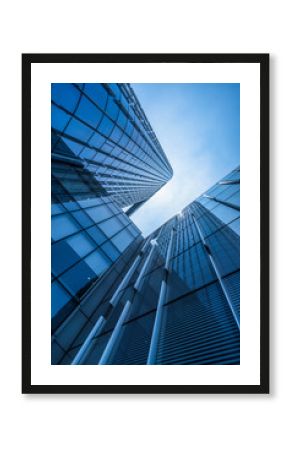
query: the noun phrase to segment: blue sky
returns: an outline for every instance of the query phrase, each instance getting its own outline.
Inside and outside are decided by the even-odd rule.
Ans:
[[[131,84],[173,168],[174,174],[171,180],[131,217],[145,236],[178,212],[230,171],[240,164],[240,84],[163,84]]]

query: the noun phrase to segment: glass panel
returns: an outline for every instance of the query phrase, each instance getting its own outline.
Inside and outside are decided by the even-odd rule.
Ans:
[[[56,243],[52,245],[51,264],[52,262],[52,271],[56,276],[68,269],[68,268],[74,264],[79,260],[79,256],[75,252],[65,241],[61,241]]]
[[[58,311],[69,301],[71,297],[70,296],[62,286],[56,281],[56,282],[52,283],[51,290],[51,311],[52,317],[55,316]]]
[[[96,226],[95,226],[86,230],[89,235],[95,240],[98,245],[101,245],[107,238],[103,232]]]
[[[89,226],[93,225],[93,222],[87,214],[86,214],[82,211],[77,211],[72,213],[73,217],[80,223],[83,228],[85,228]]]
[[[64,215],[53,216],[52,219],[52,227],[51,234],[52,232],[52,237],[54,240],[58,240],[62,238],[71,234],[72,234],[80,229],[79,227],[73,219],[67,214],[62,214]]]
[[[81,261],[63,275],[60,278],[65,287],[73,294],[71,295],[77,295],[89,282],[95,278],[95,274],[88,265]]]
[[[125,229],[119,233],[113,239],[112,237],[112,241],[121,252],[126,248],[128,247],[128,246],[132,241],[134,239],[130,232],[126,229]]]
[[[106,136],[109,136],[114,126],[114,124],[111,120],[104,116],[101,123],[100,124],[98,128],[100,132]]]
[[[91,83],[86,83],[85,86],[85,91],[88,96],[89,97],[102,109],[104,109],[106,104],[107,98],[107,94],[105,90],[101,84]]]
[[[99,275],[105,271],[111,264],[111,261],[99,250],[97,250],[86,258],[85,261],[96,274]]]
[[[240,235],[240,218],[237,219],[228,225],[229,227],[239,235]]]
[[[62,138],[65,143],[69,148],[75,155],[79,155],[79,154],[83,148],[84,147],[83,144],[79,144],[71,140],[66,138]]]
[[[67,239],[67,241],[66,241],[74,250],[80,257],[84,256],[89,253],[89,252],[94,250],[95,246],[95,244],[87,237],[85,233],[80,233],[78,234],[73,236]]]
[[[66,133],[78,139],[79,140],[86,142],[91,135],[93,131],[82,123],[74,119],[70,122],[70,123],[66,130]]]
[[[62,106],[66,109],[72,112],[73,112],[75,108],[81,94],[80,93],[72,84],[68,83],[52,83],[52,100],[56,103]]]
[[[106,139],[98,133],[96,131],[89,141],[90,145],[97,148],[101,148],[101,147],[104,143]]]
[[[91,102],[87,99],[83,97],[77,110],[76,115],[93,127],[96,128],[102,116],[102,112]]]
[[[226,224],[231,221],[235,219],[239,216],[239,211],[224,205],[219,205],[215,208],[211,210],[213,211],[210,211]]]
[[[110,210],[106,205],[101,205],[103,206],[97,206],[93,208],[86,209],[86,213],[97,223],[108,218],[108,217],[112,216],[112,212]]]
[[[51,205],[51,214],[53,215],[57,215],[57,214],[65,212],[65,210],[61,204],[55,203]]]
[[[63,131],[67,124],[70,118],[70,116],[60,109],[54,105],[52,105],[51,108],[51,124],[52,128],[55,128],[56,130]]]
[[[116,216],[114,217],[113,217],[100,224],[99,225],[99,226],[103,232],[108,236],[106,237],[110,237],[119,231],[123,226],[120,222]]]
[[[118,111],[119,109],[116,104],[112,97],[109,97],[108,100],[106,111],[109,116],[114,120],[116,119],[118,115]]]
[[[101,247],[105,254],[108,255],[111,260],[114,261],[120,256],[120,254],[114,245],[109,241],[106,242],[106,243],[101,246],[103,247]]]

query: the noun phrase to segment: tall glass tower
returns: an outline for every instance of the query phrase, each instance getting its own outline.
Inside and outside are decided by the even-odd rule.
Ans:
[[[239,364],[240,357],[239,277],[240,269],[239,246],[240,172],[238,167],[145,239],[134,229],[135,235],[107,270],[100,274],[94,283],[79,296],[76,302],[77,306],[53,327],[52,344],[52,364],[59,364],[221,364]],[[127,215],[119,212],[120,217],[130,222],[124,228],[135,227]],[[113,207],[108,200],[107,208]],[[95,192],[103,187],[96,187]],[[107,242],[111,243],[112,239],[108,238]]]
[[[116,205],[122,207],[131,207],[133,211],[141,204],[147,200],[165,184],[173,176],[172,168],[133,90],[129,84],[58,84],[52,84],[52,154],[63,154],[59,141],[66,145],[72,157],[75,156],[82,161],[84,168],[94,176],[110,196]]]
[[[140,231],[128,217],[145,202],[172,177],[172,169],[161,146],[132,89],[129,84],[68,84],[56,83],[52,85],[51,136],[52,184],[52,327],[53,333],[78,309],[83,300],[83,296],[99,282],[109,270],[113,273],[120,264],[127,249],[126,260],[142,239]]]

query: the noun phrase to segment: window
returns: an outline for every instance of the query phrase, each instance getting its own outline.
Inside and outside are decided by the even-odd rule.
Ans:
[[[96,128],[102,116],[102,112],[91,102],[86,98],[82,97],[80,104],[77,110],[76,115],[93,127]]]
[[[95,223],[98,223],[106,219],[111,216],[112,216],[112,213],[109,208],[105,205],[100,205],[102,206],[97,206],[92,208],[88,208],[86,211],[87,214],[93,219]]]
[[[52,219],[52,237],[54,240],[58,240],[64,237],[74,233],[79,230],[79,226],[76,223],[70,216],[69,214],[62,214],[64,215],[53,216]]]
[[[106,236],[110,238],[110,237],[118,232],[123,226],[116,216],[113,217],[100,224],[99,225],[99,226],[101,229],[106,235]]]
[[[54,105],[52,105],[51,114],[51,127],[62,132],[66,126],[70,118],[70,116],[60,109]]]
[[[114,126],[114,124],[111,120],[104,116],[98,128],[99,131],[106,136],[109,136]]]
[[[89,141],[89,144],[94,147],[99,148],[101,148],[104,143],[106,139],[98,133],[96,131]]]
[[[89,226],[93,225],[93,221],[91,220],[89,216],[82,211],[77,211],[72,213],[73,217],[78,221],[83,228],[89,227]]]
[[[212,213],[215,215],[226,224],[235,219],[239,216],[239,211],[236,210],[227,206],[220,204],[212,210]]]
[[[92,130],[82,123],[77,120],[73,119],[70,123],[65,132],[71,136],[75,137],[79,140],[86,142],[91,135],[92,134]]]
[[[62,106],[66,109],[72,112],[73,112],[76,106],[78,101],[81,94],[80,93],[72,84],[68,83],[53,83],[52,86],[52,100],[56,103]]]
[[[87,232],[93,239],[98,245],[100,245],[107,239],[104,233],[96,226],[95,226],[86,230]]]
[[[111,261],[99,250],[97,250],[86,258],[85,261],[92,270],[98,275],[102,273],[111,265]]]
[[[79,257],[77,253],[64,241],[60,241],[52,245],[51,261],[53,274],[56,276],[63,272],[78,261]]]
[[[89,83],[88,82],[85,86],[84,90],[85,92],[88,96],[90,98],[103,109],[104,109],[107,101],[107,94],[105,90],[102,86],[101,84]]]
[[[126,229],[124,229],[113,238],[112,237],[112,241],[121,252],[126,248],[128,247],[128,246],[132,241],[134,239],[130,232]]]
[[[51,290],[51,312],[53,318],[61,308],[69,301],[71,297],[70,296],[64,288],[56,281],[52,283]]]
[[[95,244],[89,238],[85,233],[79,233],[76,235],[72,236],[66,240],[66,241],[79,256],[82,257],[86,255],[90,252],[94,250],[95,246]]]
[[[119,109],[116,104],[112,97],[109,97],[108,100],[107,107],[106,111],[109,116],[114,120],[116,119],[118,115],[118,111]]]
[[[83,288],[95,278],[95,272],[93,272],[89,266],[82,261],[81,261],[73,267],[62,275],[60,279],[66,288],[70,291],[72,295],[77,295],[82,288]]]
[[[114,245],[109,241],[106,242],[106,243],[101,246],[103,247],[101,247],[105,254],[108,255],[111,260],[114,261],[120,256],[120,254]]]

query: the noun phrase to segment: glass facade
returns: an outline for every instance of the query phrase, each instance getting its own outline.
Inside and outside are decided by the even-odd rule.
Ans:
[[[141,239],[141,232],[128,217],[172,177],[172,169],[161,146],[132,89],[129,84],[83,84],[53,83],[51,92],[52,106],[51,114],[52,202],[51,236],[52,240],[52,329],[53,335],[73,313],[79,310],[85,296],[95,286],[120,258],[123,253]]]
[[[129,84],[71,84],[53,83],[52,88],[52,153],[70,154],[72,158],[77,157],[82,163],[84,168],[93,175],[110,196],[115,203],[122,208],[135,206],[147,200],[171,178],[173,173],[169,162],[133,90]],[[63,152],[64,143],[67,149]]]
[[[74,265],[85,264],[92,271],[98,267],[100,272],[90,276],[96,280],[76,301],[77,306],[72,309],[60,325],[56,324],[52,338],[52,364],[149,364],[232,364],[240,364],[240,297],[239,280],[240,268],[239,235],[240,199],[240,171],[238,167],[145,239],[141,235],[131,221],[114,202],[111,195],[98,194],[93,200],[93,205],[76,201],[79,206],[77,210],[61,205],[65,210],[56,211],[57,220],[62,224],[53,245],[66,244],[77,254]],[[85,215],[94,222],[93,226],[107,236],[107,240],[98,242],[96,248],[91,249],[88,237],[90,225],[84,226],[81,233],[75,229],[74,216],[77,212]],[[67,295],[73,294],[74,284],[68,286],[64,270],[60,276],[54,274],[55,289],[66,305]],[[99,220],[87,210],[103,207],[105,218]],[[122,220],[122,226],[114,223],[112,234],[105,231],[105,222]],[[104,248],[105,243],[114,245],[114,250],[120,253],[115,259]],[[100,264],[89,263],[88,256],[96,254],[102,259]],[[127,240],[121,235],[128,230]],[[74,241],[73,236],[78,236],[82,241]],[[60,260],[57,265],[67,263]]]

